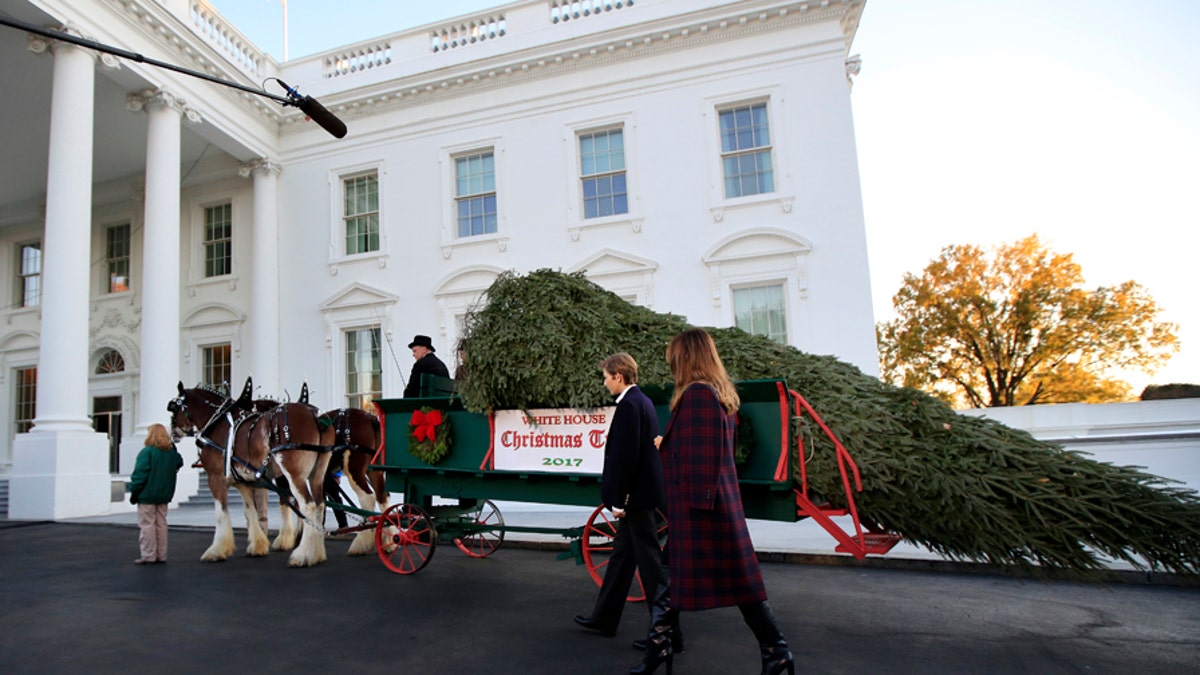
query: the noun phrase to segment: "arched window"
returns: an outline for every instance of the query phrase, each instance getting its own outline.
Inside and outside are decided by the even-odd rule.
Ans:
[[[109,350],[100,357],[94,373],[100,375],[125,372],[125,362],[120,353],[116,350]]]

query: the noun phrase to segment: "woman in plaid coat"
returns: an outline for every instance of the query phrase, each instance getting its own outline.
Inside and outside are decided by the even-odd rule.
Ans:
[[[661,446],[670,530],[665,554],[670,566],[670,607],[650,635],[658,641],[648,646],[644,672],[650,672],[660,662],[670,663],[669,638],[672,612],[737,606],[760,644],[763,675],[795,672],[793,657],[771,611],[756,556],[747,528],[734,463],[736,412],[741,403],[709,333],[695,328],[675,336],[667,350],[667,359],[675,379],[670,418]]]

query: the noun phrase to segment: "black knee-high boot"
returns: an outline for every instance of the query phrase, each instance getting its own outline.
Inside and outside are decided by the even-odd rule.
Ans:
[[[642,663],[630,669],[630,675],[641,675],[654,673],[660,664],[666,664],[666,674],[671,675],[673,663],[672,637],[673,628],[678,621],[678,611],[671,608],[665,582],[656,591],[651,610],[651,625],[647,637],[644,657]]]
[[[674,613],[674,623],[671,630],[671,636],[670,640],[673,654],[679,654],[685,651],[684,637],[679,620],[680,612],[676,611]],[[633,642],[633,647],[638,650],[645,650],[647,643],[646,638],[639,638]]]
[[[779,675],[786,670],[790,675],[794,675],[794,658],[776,622],[774,615],[766,601],[738,605],[746,623],[750,627],[759,643],[762,659],[762,668],[761,675]]]

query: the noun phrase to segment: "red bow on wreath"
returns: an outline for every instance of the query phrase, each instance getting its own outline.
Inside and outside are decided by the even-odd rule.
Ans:
[[[416,440],[421,441],[428,440],[432,443],[435,439],[435,433],[436,427],[443,423],[442,411],[434,410],[427,413],[418,410],[413,412],[410,424],[414,427],[413,434]]]

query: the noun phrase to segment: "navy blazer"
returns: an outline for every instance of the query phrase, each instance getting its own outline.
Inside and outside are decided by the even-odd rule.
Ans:
[[[606,507],[633,510],[645,510],[665,507],[662,464],[653,439],[659,435],[658,417],[653,402],[635,385],[629,388],[618,404],[607,435],[601,490],[602,499]]]

